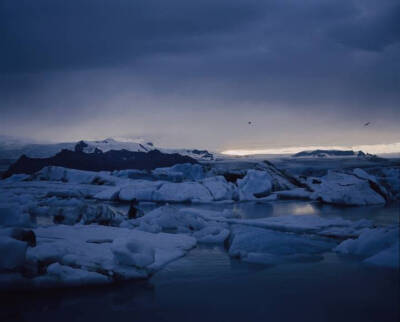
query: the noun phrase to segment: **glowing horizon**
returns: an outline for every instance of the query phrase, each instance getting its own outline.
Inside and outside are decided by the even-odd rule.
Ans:
[[[250,155],[273,154],[292,154],[297,153],[303,151],[307,151],[320,149],[323,150],[345,150],[362,151],[368,153],[374,154],[391,153],[400,153],[400,142],[394,142],[396,143],[382,144],[361,145],[347,146],[306,146],[288,147],[280,148],[258,149],[234,149],[222,151],[221,153],[226,155],[245,156]]]

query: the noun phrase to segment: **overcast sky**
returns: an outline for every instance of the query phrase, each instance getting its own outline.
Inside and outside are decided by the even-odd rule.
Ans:
[[[381,144],[400,142],[400,4],[398,0],[285,0],[267,1],[245,0],[159,0],[34,0],[0,0],[0,134],[28,137],[41,140],[64,141],[110,137],[145,138],[167,147],[194,147],[223,150],[230,149],[265,149],[288,146]]]

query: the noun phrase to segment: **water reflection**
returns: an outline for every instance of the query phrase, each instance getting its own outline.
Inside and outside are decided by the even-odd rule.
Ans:
[[[297,204],[294,206],[293,213],[295,215],[302,215],[317,214],[318,212],[318,211],[314,206],[314,205],[310,203],[308,204]]]

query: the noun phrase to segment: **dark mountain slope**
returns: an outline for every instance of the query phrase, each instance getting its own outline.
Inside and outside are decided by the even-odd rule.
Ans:
[[[130,169],[151,170],[160,167],[166,167],[181,163],[198,163],[193,158],[175,153],[176,154],[169,154],[163,153],[157,150],[153,150],[148,152],[134,152],[126,150],[112,150],[104,153],[98,149],[91,153],[85,153],[77,149],[77,151],[63,150],[52,157],[46,158],[30,158],[24,155],[22,156],[13,164],[9,168],[3,175],[3,179],[14,174],[21,173],[31,174],[36,172],[47,166],[60,166],[74,169],[96,171],[108,171]]]

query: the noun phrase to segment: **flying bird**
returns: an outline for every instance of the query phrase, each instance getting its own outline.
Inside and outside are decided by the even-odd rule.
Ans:
[[[252,123],[253,122],[249,121],[248,124],[251,125]]]
[[[370,122],[368,122],[363,125],[365,126],[369,126],[370,124]]]

